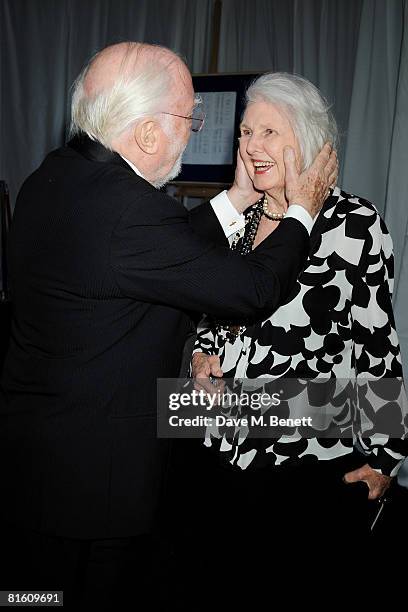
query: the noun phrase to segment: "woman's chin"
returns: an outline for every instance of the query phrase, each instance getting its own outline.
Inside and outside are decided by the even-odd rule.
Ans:
[[[270,190],[275,191],[281,188],[276,181],[271,180],[271,177],[268,177],[260,175],[254,175],[253,181],[254,189],[265,192]]]

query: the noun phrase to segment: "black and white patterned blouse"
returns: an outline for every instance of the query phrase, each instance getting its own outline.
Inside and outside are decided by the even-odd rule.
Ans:
[[[252,379],[263,377],[276,377],[313,379],[331,377],[354,380],[402,379],[401,361],[391,302],[393,279],[393,259],[392,240],[382,219],[370,202],[335,188],[325,203],[313,227],[310,254],[305,268],[286,302],[264,321],[251,324],[232,343],[227,332],[204,319],[199,328],[194,351],[219,355],[225,378]],[[280,463],[301,458],[331,459],[351,452],[354,441],[346,438],[332,439],[282,437],[271,440],[261,440],[243,436],[235,444],[224,435],[208,430],[205,445],[216,446],[230,462],[244,469],[250,464]],[[375,469],[385,474],[395,475],[404,456],[408,454],[406,443],[393,434],[387,435],[360,436],[359,443],[368,456],[368,463]],[[406,405],[405,389],[400,385],[400,396],[396,400],[404,413]]]

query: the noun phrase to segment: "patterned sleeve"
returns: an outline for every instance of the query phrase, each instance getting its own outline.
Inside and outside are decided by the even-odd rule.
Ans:
[[[216,354],[215,336],[215,330],[212,326],[208,318],[204,316],[200,322],[197,329],[197,335],[194,347],[193,354],[199,352],[205,353],[209,355],[213,355]]]
[[[197,334],[195,343],[193,353],[201,352],[209,355],[213,355],[217,354],[216,341],[216,331],[213,322],[205,315],[204,315],[197,327]],[[230,248],[240,238],[244,235],[245,228],[240,228],[238,231],[228,237],[228,241]]]
[[[402,377],[402,365],[392,306],[393,272],[394,262],[392,240],[382,219],[377,213],[371,225],[359,266],[359,270],[354,279],[351,310],[352,322],[352,339],[354,343],[354,363],[357,375],[357,385],[359,416],[363,423],[358,438],[363,449],[368,455],[368,464],[379,473],[395,476],[408,451],[404,419],[407,413],[407,400]]]

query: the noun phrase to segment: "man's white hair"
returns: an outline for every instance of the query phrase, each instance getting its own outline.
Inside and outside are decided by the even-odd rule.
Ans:
[[[300,76],[287,73],[274,72],[265,74],[257,78],[249,87],[246,93],[246,99],[247,105],[260,100],[275,105],[284,112],[290,122],[301,151],[303,164],[302,170],[309,168],[318,153],[326,142],[330,142],[333,148],[337,148],[338,132],[336,121],[330,110],[330,106],[314,85],[306,79]]]
[[[71,121],[70,132],[71,136],[84,132],[90,137],[98,141],[107,148],[111,148],[114,140],[144,117],[166,111],[171,95],[173,74],[170,68],[173,63],[182,59],[177,54],[157,45],[146,45],[139,43],[127,43],[128,47],[116,78],[106,87],[90,93],[86,91],[85,80],[90,70],[101,53],[96,54],[82,71],[74,83],[71,108]],[[172,120],[168,115],[159,115],[157,118],[168,136],[172,135]],[[139,57],[144,53],[149,56],[144,58]]]

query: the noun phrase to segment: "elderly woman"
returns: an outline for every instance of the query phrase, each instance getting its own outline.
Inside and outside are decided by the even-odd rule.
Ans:
[[[401,362],[391,303],[393,265],[392,242],[384,223],[372,203],[335,187],[331,190],[313,226],[308,262],[286,303],[262,321],[219,321],[204,319],[199,328],[192,364],[193,375],[208,390],[208,376],[236,379],[278,378],[358,380],[366,391],[365,379],[402,379]],[[250,429],[243,435],[241,430],[231,435],[221,430],[208,430],[205,445],[220,452],[207,452],[200,479],[207,515],[228,517],[232,532],[246,525],[241,541],[247,556],[259,556],[260,543],[271,536],[270,528],[285,536],[287,547],[276,546],[271,553],[275,560],[294,546],[325,546],[350,549],[367,536],[380,506],[369,500],[381,500],[407,452],[406,442],[396,439],[395,432],[358,436],[359,451],[355,450],[351,436],[338,437],[282,436],[272,439],[252,438]],[[337,134],[336,123],[319,91],[304,78],[284,73],[269,73],[258,78],[247,90],[247,106],[242,119],[239,153],[254,189],[262,194],[261,199],[247,210],[245,231],[235,236],[230,246],[245,256],[278,226],[286,211],[284,149],[288,146],[294,149],[299,170],[308,168],[325,141],[336,143]],[[405,396],[401,385],[394,403],[404,409]]]

